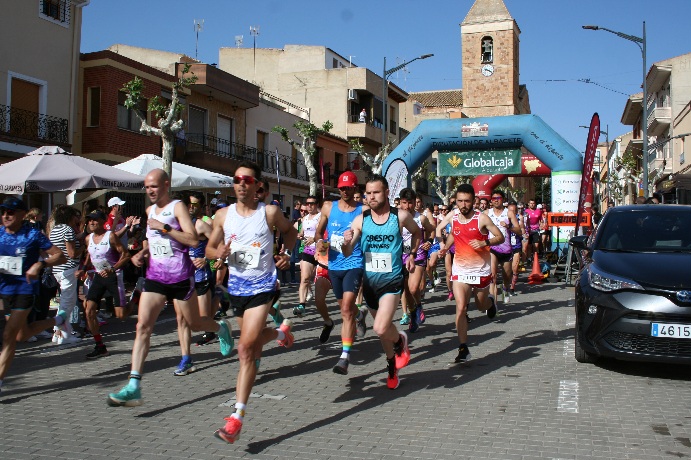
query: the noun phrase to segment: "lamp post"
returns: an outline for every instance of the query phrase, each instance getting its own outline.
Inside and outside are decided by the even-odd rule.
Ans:
[[[648,134],[647,111],[647,87],[646,78],[647,74],[646,41],[646,32],[645,21],[643,21],[643,33],[642,38],[595,25],[586,25],[582,26],[583,29],[592,30],[603,30],[609,32],[622,38],[635,43],[641,49],[643,64],[643,93],[642,108],[643,142],[643,151],[642,155],[643,165],[643,176],[642,180],[644,188],[644,197],[648,197],[649,193],[648,174]]]
[[[387,94],[388,79],[390,75],[402,69],[407,65],[417,60],[426,59],[435,55],[433,54],[424,54],[408,61],[391,69],[386,70],[386,57],[384,57],[384,61],[382,81],[383,110],[382,117],[382,150],[386,144],[387,134],[387,108],[388,92]]]

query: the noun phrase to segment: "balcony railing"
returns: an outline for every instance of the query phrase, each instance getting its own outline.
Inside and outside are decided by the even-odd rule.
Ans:
[[[242,144],[232,142],[212,136],[202,134],[188,133],[186,137],[186,153],[204,153],[214,155],[231,160],[249,160],[258,164],[264,173],[275,174],[280,171],[281,178],[289,178],[308,181],[307,173],[304,161],[300,158],[294,159],[288,156],[279,154],[277,159],[275,152],[259,149]]]
[[[37,142],[46,145],[58,145],[65,146],[69,145],[68,126],[68,120],[66,119],[45,115],[30,111],[14,108],[0,104],[0,134],[6,135],[13,138],[18,139]]]
[[[653,107],[653,108],[648,115],[647,119],[648,127],[648,136],[656,136],[662,134],[667,129],[668,129],[671,122],[671,107]]]

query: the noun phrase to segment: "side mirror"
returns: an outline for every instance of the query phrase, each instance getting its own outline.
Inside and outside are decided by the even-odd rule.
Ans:
[[[569,240],[569,244],[580,250],[588,250],[587,243],[587,241],[589,237],[588,235],[581,235],[573,237]]]

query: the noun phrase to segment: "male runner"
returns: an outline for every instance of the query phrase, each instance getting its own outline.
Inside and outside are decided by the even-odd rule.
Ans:
[[[416,332],[421,324],[425,323],[425,316],[421,302],[425,271],[427,263],[427,251],[433,243],[431,238],[418,247],[417,252],[411,256],[412,240],[413,234],[406,228],[402,228],[403,244],[403,264],[412,256],[414,260],[413,270],[408,270],[407,281],[404,286],[406,300],[405,305],[411,305],[408,309],[404,308],[404,314],[409,314],[410,319],[409,330],[412,333]],[[422,236],[431,236],[435,230],[435,226],[422,214],[415,209],[417,201],[415,191],[411,188],[404,188],[400,193],[400,209],[411,213]],[[422,205],[421,199],[419,205],[420,209]]]
[[[117,307],[124,309],[127,303],[124,289],[121,289],[119,280],[123,277],[122,268],[130,261],[130,255],[114,232],[105,230],[104,225],[106,218],[102,211],[96,210],[86,216],[86,221],[89,232],[85,240],[88,253],[83,266],[93,265],[95,271],[86,296],[86,321],[95,342],[95,347],[93,351],[86,355],[86,359],[95,359],[109,355],[100,333],[100,325],[97,316],[101,300],[106,292],[110,293]]]
[[[298,233],[289,220],[285,218],[279,207],[262,203],[255,199],[255,192],[259,185],[261,170],[257,164],[243,160],[235,171],[233,186],[238,202],[219,211],[214,220],[212,234],[206,249],[207,257],[217,259],[227,259],[229,272],[228,289],[232,307],[240,328],[240,337],[238,347],[239,370],[237,379],[235,412],[226,419],[226,425],[215,432],[216,437],[231,444],[238,439],[242,428],[245,411],[257,371],[256,362],[264,345],[273,340],[277,340],[278,344],[287,348],[291,347],[294,341],[291,331],[292,324],[290,320],[285,320],[278,329],[266,327],[266,319],[270,309],[279,293],[277,286],[277,269],[289,268],[291,253],[288,249],[274,256],[274,228],[283,235],[285,247],[293,248]]]
[[[412,273],[416,268],[414,259],[417,254],[421,236],[419,225],[408,211],[391,207],[388,200],[389,191],[387,179],[379,175],[375,175],[367,182],[366,187],[369,209],[365,211],[353,221],[351,229],[345,231],[342,247],[344,256],[350,255],[355,245],[360,244],[365,258],[365,268],[363,280],[363,292],[365,300],[374,317],[373,329],[379,337],[386,356],[388,373],[387,378],[387,387],[393,390],[399,386],[398,371],[407,365],[410,359],[406,332],[399,332],[392,323],[401,295],[404,282],[403,270],[404,242],[402,234],[406,229],[411,235],[408,257],[405,263],[407,270]],[[401,192],[402,204],[408,195]]]
[[[517,213],[517,204],[515,201],[511,201],[508,206],[509,210],[515,214],[518,223],[520,232],[510,232],[510,242],[512,250],[512,259],[511,263],[512,275],[510,287],[510,294],[515,297],[516,293],[515,288],[518,278],[519,266],[522,254],[522,236],[525,231],[523,221],[523,217]]]
[[[341,332],[343,349],[340,357],[333,369],[335,373],[347,375],[351,348],[357,327],[357,335],[362,338],[365,334],[366,328],[365,320],[367,313],[366,307],[356,308],[355,304],[356,298],[361,282],[364,263],[359,244],[354,245],[352,253],[346,258],[341,249],[344,232],[349,229],[354,219],[363,212],[363,204],[354,200],[353,196],[357,190],[357,178],[353,172],[347,171],[340,175],[337,185],[341,195],[339,200],[325,202],[322,207],[320,220],[314,235],[323,235],[324,231],[328,229],[329,246],[329,264],[328,269],[333,291],[339,305],[342,318],[342,325]],[[305,243],[310,243],[309,238]]]
[[[38,300],[40,276],[42,268],[66,263],[67,259],[61,249],[51,243],[47,236],[24,220],[28,208],[22,200],[12,196],[5,199],[0,206],[2,221],[0,228],[0,298],[3,302],[6,318],[3,334],[2,351],[0,355],[0,391],[5,376],[14,357],[17,341],[23,341],[49,327],[60,326],[67,321],[67,313],[60,310],[55,317],[26,324],[29,314]],[[48,254],[41,261],[40,257],[42,252]]]
[[[528,246],[525,251],[526,255],[526,260],[529,260],[533,254],[538,254],[541,241],[540,228],[540,224],[542,220],[542,209],[537,207],[535,199],[531,199],[528,203],[528,207],[525,211],[526,219],[526,229],[528,233]],[[532,255],[529,250],[532,246]]]
[[[215,277],[206,258],[205,252],[208,239],[211,235],[211,226],[202,219],[204,204],[203,193],[194,192],[186,199],[191,220],[199,237],[199,243],[195,246],[189,248],[189,256],[195,269],[194,273],[195,289],[197,294],[199,311],[200,316],[213,317],[215,312],[212,300],[212,296],[215,290]],[[178,336],[181,349],[181,361],[172,374],[178,376],[184,376],[196,370],[191,358],[191,331],[176,300],[174,304],[178,326]],[[205,332],[201,339],[196,343],[200,346],[207,344],[214,340],[217,335],[213,332]]]
[[[491,195],[491,207],[485,212],[490,218],[494,224],[501,232],[504,237],[504,241],[490,249],[492,277],[493,279],[490,290],[495,299],[498,299],[497,292],[498,291],[497,282],[498,266],[501,266],[504,298],[506,303],[510,295],[510,285],[512,277],[512,261],[513,251],[511,245],[511,235],[515,233],[520,233],[520,227],[515,215],[511,210],[504,206],[504,202],[506,198],[505,193],[500,190],[494,190]]]
[[[217,323],[210,317],[200,317],[194,282],[194,269],[188,253],[190,247],[196,246],[199,240],[194,225],[184,204],[178,200],[172,200],[170,196],[170,178],[162,169],[155,169],[147,174],[144,183],[145,191],[152,204],[147,210],[147,231],[142,250],[131,258],[133,264],[138,267],[148,262],[145,285],[139,301],[138,320],[132,354],[132,363],[129,383],[118,392],[109,394],[107,402],[112,406],[137,406],[143,403],[140,386],[144,363],[148,354],[153,327],[166,302],[176,300],[185,320],[193,331],[211,331],[218,332],[221,352],[224,356],[229,356],[233,348],[230,320],[225,318]]]
[[[497,312],[493,297],[487,293],[492,280],[491,269],[490,246],[504,243],[504,236],[487,215],[472,208],[475,193],[471,184],[461,184],[458,188],[456,194],[456,202],[459,212],[452,218],[452,230],[441,250],[443,251],[453,243],[455,247],[455,255],[452,268],[452,281],[456,306],[456,314],[455,321],[460,344],[455,362],[459,363],[468,361],[472,358],[467,345],[467,335],[468,327],[466,315],[467,306],[472,292],[479,310],[485,312],[488,318],[493,319]],[[488,238],[489,232],[496,236]]]

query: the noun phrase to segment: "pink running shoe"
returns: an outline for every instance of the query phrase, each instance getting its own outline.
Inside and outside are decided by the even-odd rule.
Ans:
[[[410,351],[408,345],[408,341],[407,334],[400,330],[399,335],[401,339],[401,344],[400,348],[394,346],[395,356],[395,367],[397,370],[403,368],[409,364],[410,358]]]
[[[228,417],[224,419],[226,423],[224,427],[217,430],[214,434],[215,437],[224,441],[231,444],[239,439],[242,428],[242,421],[235,417]]]
[[[281,340],[277,340],[278,345],[288,348],[292,347],[294,341],[294,337],[291,331],[292,327],[292,321],[289,319],[285,319],[279,328],[285,335],[285,339]]]

